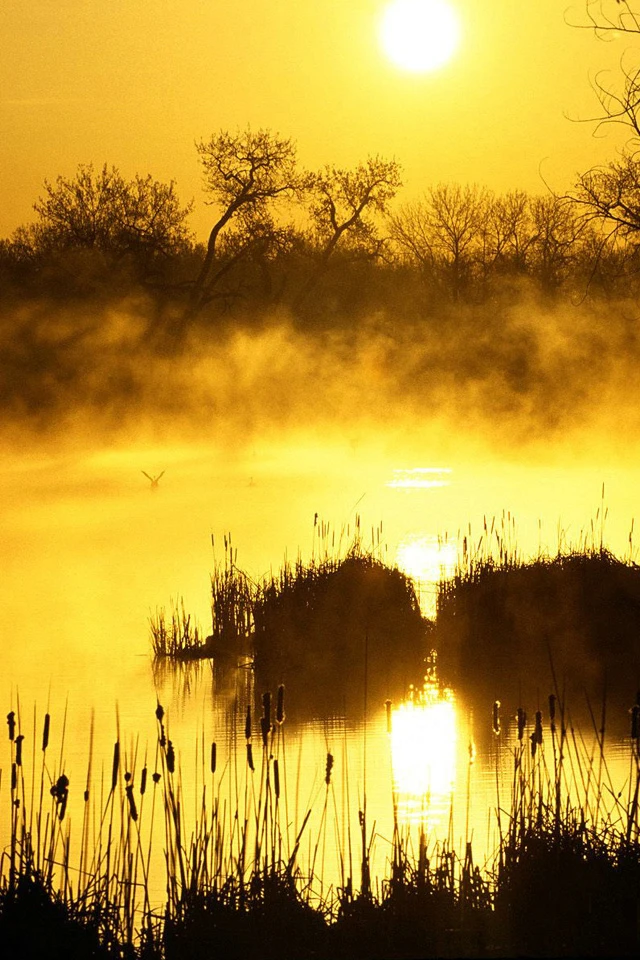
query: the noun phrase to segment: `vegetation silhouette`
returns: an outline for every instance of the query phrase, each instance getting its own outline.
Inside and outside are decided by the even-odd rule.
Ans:
[[[212,657],[218,665],[235,670],[239,664],[251,663],[259,686],[270,689],[282,683],[301,694],[290,696],[290,708],[294,716],[347,710],[360,716],[368,697],[372,703],[403,698],[412,684],[420,687],[426,669],[425,662],[430,652],[429,640],[430,622],[422,616],[413,581],[396,567],[390,567],[362,548],[357,538],[344,557],[335,556],[283,565],[279,574],[255,583],[236,565],[230,540],[225,539],[225,561],[212,576],[212,633],[205,638],[181,605],[174,606],[170,621],[163,610],[150,619],[153,651],[157,659],[189,660]]]
[[[183,766],[170,738],[163,706],[156,704],[157,746],[142,763],[116,740],[109,778],[97,790],[89,772],[83,786],[84,815],[80,841],[72,847],[67,801],[75,786],[50,757],[51,715],[45,714],[41,745],[13,710],[7,715],[11,775],[1,782],[11,801],[4,805],[7,843],[0,865],[0,935],[7,960],[40,956],[67,957],[127,957],[131,960],[179,960],[210,957],[361,958],[560,956],[635,956],[640,945],[637,921],[640,891],[639,805],[640,777],[640,703],[634,704],[628,740],[630,775],[622,792],[610,782],[604,749],[605,723],[595,724],[596,750],[576,737],[569,720],[569,705],[557,694],[550,695],[548,721],[537,711],[533,724],[519,707],[516,729],[493,730],[513,768],[508,802],[498,796],[499,845],[494,860],[481,869],[475,864],[469,839],[462,857],[448,840],[431,848],[423,825],[417,824],[417,837],[400,819],[394,802],[394,827],[386,876],[371,877],[370,851],[374,836],[367,823],[365,798],[359,808],[361,858],[352,860],[350,834],[334,820],[342,874],[340,885],[326,893],[313,867],[326,840],[335,801],[331,754],[327,755],[325,782],[297,825],[289,822],[284,732],[285,710],[282,687],[275,703],[264,693],[257,741],[250,707],[244,725],[246,764],[234,791],[236,810],[227,810],[226,769],[219,769],[216,743],[199,750],[194,772],[203,796],[191,825],[184,802]],[[157,903],[149,881],[156,851],[165,876],[163,903]],[[314,802],[324,806],[315,837],[309,834]],[[310,849],[312,866],[301,869],[302,846]]]
[[[487,558],[473,562],[439,585],[436,618],[432,638],[443,677],[460,691],[486,701],[507,697],[513,707],[520,696],[534,698],[542,680],[551,685],[555,677],[575,703],[586,698],[597,701],[605,689],[618,698],[632,700],[640,686],[640,566],[617,558],[602,546],[591,550],[563,552],[554,557],[540,557],[530,561],[504,556],[502,562]]]

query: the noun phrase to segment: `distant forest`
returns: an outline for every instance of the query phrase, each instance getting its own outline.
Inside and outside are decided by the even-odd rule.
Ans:
[[[148,176],[125,180],[116,167],[81,165],[74,178],[45,181],[42,195],[34,204],[36,218],[0,242],[0,277],[4,302],[48,298],[57,302],[114,299],[144,292],[164,314],[168,331],[179,337],[195,326],[233,314],[249,317],[281,307],[300,323],[343,324],[382,309],[397,318],[425,319],[449,304],[484,304],[498,297],[520,296],[523,286],[545,298],[636,297],[640,280],[640,161],[632,153],[580,177],[574,191],[566,195],[534,195],[518,190],[499,195],[481,186],[444,183],[427,186],[420,200],[402,203],[402,170],[396,161],[374,157],[350,170],[330,166],[314,173],[299,168],[294,142],[267,131],[219,134],[198,144],[206,203],[212,205],[211,230],[207,243],[197,242],[188,227],[192,205],[181,205],[175,183],[161,183]]]
[[[219,361],[224,343],[241,329],[253,335],[282,323],[306,344],[321,343],[326,369],[338,356],[341,377],[374,341],[379,345],[378,366],[391,386],[411,370],[418,403],[434,399],[433,384],[474,382],[473,401],[490,412],[532,410],[553,424],[587,394],[579,374],[589,367],[591,388],[608,378],[621,355],[635,365],[640,358],[635,306],[640,295],[640,159],[632,152],[582,175],[568,195],[493,192],[481,186],[444,183],[427,186],[420,200],[402,201],[402,170],[396,161],[374,156],[350,170],[329,166],[317,171],[304,170],[298,162],[295,143],[268,130],[219,133],[197,144],[206,202],[212,211],[207,242],[197,242],[188,226],[192,205],[181,203],[175,182],[161,183],[149,175],[126,180],[116,167],[80,165],[74,177],[47,181],[34,205],[35,219],[0,241],[0,409],[43,422],[75,407],[140,400],[173,410],[184,393],[184,381],[158,384],[156,360],[214,350]],[[575,380],[575,390],[567,395],[566,384]]]

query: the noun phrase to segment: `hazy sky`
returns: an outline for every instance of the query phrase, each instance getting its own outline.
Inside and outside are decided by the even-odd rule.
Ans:
[[[573,123],[567,118],[592,116],[597,106],[589,81],[600,68],[615,68],[622,53],[631,46],[629,37],[606,44],[566,24],[584,17],[584,4],[553,0],[453,0],[464,30],[458,53],[446,66],[428,74],[407,73],[390,64],[380,49],[377,30],[387,0],[1,0],[0,118],[2,123],[0,236],[32,218],[32,203],[41,192],[43,179],[74,174],[78,163],[115,164],[127,176],[150,173],[161,180],[176,179],[181,200],[196,199],[193,227],[202,236],[210,218],[203,204],[194,142],[223,128],[268,127],[297,141],[301,162],[313,168],[329,162],[348,167],[374,153],[400,160],[405,172],[405,200],[438,181],[480,182],[498,190],[519,187],[535,192],[544,190],[539,171],[554,188],[565,189],[580,171],[615,154],[621,135],[594,140],[592,125]]]

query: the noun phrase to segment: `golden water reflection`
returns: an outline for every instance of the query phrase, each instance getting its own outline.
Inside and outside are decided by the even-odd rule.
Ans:
[[[455,700],[451,689],[441,689],[434,679],[427,679],[422,690],[393,710],[391,715],[390,734],[394,799],[399,823],[406,824],[418,823],[429,830],[439,827],[449,816],[456,778],[456,754],[458,735]]]

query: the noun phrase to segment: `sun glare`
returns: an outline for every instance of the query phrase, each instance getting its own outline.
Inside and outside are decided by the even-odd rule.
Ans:
[[[459,22],[454,10],[447,0],[394,0],[386,6],[380,25],[380,39],[384,52],[393,63],[407,71],[418,72],[433,70],[443,65],[451,58],[458,46],[460,34]]]
[[[438,691],[435,686],[427,684],[416,699],[403,703],[393,711],[391,737],[392,768],[399,815],[402,821],[407,822],[416,820],[432,825],[447,814],[455,778],[457,735],[455,705],[450,691]]]

